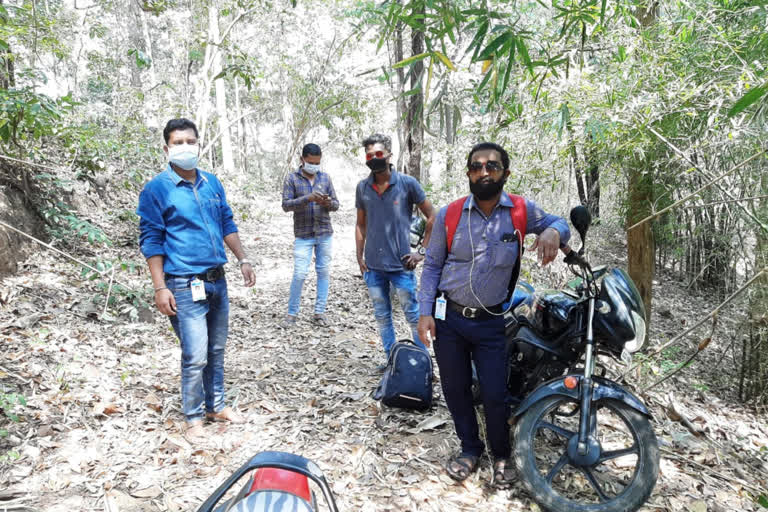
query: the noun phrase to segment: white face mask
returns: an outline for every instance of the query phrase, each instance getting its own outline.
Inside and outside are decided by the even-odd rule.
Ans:
[[[168,161],[185,170],[194,170],[197,165],[199,156],[199,145],[195,144],[181,144],[168,147]]]
[[[318,172],[320,172],[321,168],[320,164],[314,164],[306,163],[306,161],[303,165],[303,170],[307,173],[313,175],[317,173]]]

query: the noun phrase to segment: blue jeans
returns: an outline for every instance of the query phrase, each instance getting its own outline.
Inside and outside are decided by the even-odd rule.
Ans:
[[[443,394],[454,423],[456,432],[461,442],[462,453],[479,456],[484,452],[484,446],[479,436],[479,428],[472,396],[472,360],[475,363],[486,421],[487,439],[494,459],[509,457],[511,452],[508,421],[509,407],[506,401],[506,347],[504,318],[500,316],[478,320],[468,319],[449,309],[444,320],[436,320],[436,339],[434,343],[434,353],[440,371]]]
[[[294,246],[294,271],[290,289],[290,294],[288,310],[288,314],[295,316],[299,314],[302,288],[310,267],[313,249],[315,253],[315,268],[317,276],[317,290],[314,314],[324,314],[326,306],[329,288],[332,241],[332,235],[325,235],[312,238],[296,238]]]
[[[225,396],[224,385],[224,353],[228,332],[228,321],[229,305],[226,279],[223,277],[215,282],[204,282],[206,299],[193,303],[189,278],[166,278],[166,285],[172,292],[176,300],[177,314],[169,317],[173,328],[180,341],[182,354],[181,363],[181,384],[182,408],[187,421],[202,419],[204,412],[220,412],[224,407]]]
[[[411,326],[412,336],[415,343],[426,350],[418,335],[419,306],[416,297],[416,279],[413,271],[388,272],[384,271],[368,270],[363,277],[368,289],[373,304],[374,314],[387,358],[395,341],[395,331],[392,319],[392,306],[390,298],[390,286],[394,287],[408,322]]]

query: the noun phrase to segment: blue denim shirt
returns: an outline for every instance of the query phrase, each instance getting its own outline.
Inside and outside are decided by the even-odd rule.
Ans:
[[[140,216],[140,249],[145,258],[160,255],[164,256],[164,271],[171,274],[186,275],[199,273],[227,262],[223,239],[230,233],[237,232],[232,211],[227,203],[223,186],[213,174],[197,169],[197,178],[194,184],[184,180],[169,166],[147,183],[140,194],[136,213]]]
[[[509,242],[501,241],[505,234],[514,234],[514,227],[509,210],[515,206],[504,192],[488,218],[476,206],[471,195],[467,199],[453,239],[451,253],[447,255],[446,230],[445,221],[447,206],[442,208],[437,215],[426,254],[419,293],[420,315],[430,317],[438,290],[445,292],[449,299],[464,306],[478,307],[482,304],[487,307],[502,303],[507,296],[509,282],[519,251],[516,238]],[[550,226],[559,232],[561,248],[567,243],[570,237],[569,227],[563,218],[546,213],[534,202],[526,199],[527,213],[526,233],[539,234]],[[470,270],[472,278],[470,291]],[[469,227],[471,223],[471,242]]]
[[[396,272],[405,270],[401,259],[411,252],[410,243],[410,224],[414,206],[423,203],[426,199],[426,194],[418,181],[409,175],[398,173],[392,167],[389,185],[381,195],[374,187],[373,173],[358,183],[356,191],[355,207],[366,212],[366,235],[364,253],[365,262],[369,269],[379,271]]]

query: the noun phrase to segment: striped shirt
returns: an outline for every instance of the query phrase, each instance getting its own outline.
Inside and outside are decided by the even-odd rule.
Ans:
[[[329,175],[321,171],[316,174],[312,183],[302,174],[301,167],[287,175],[283,184],[282,207],[285,212],[292,211],[294,215],[294,235],[298,238],[310,238],[333,234],[329,212],[339,210],[339,203]],[[331,205],[327,208],[316,202],[308,202],[308,196],[313,192],[327,194],[331,199]]]

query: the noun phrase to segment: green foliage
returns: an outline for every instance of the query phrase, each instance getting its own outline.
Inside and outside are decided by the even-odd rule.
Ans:
[[[0,89],[0,140],[5,143],[12,142],[17,145],[23,140],[38,139],[44,136],[54,135],[64,112],[70,111],[74,103],[70,96],[67,96],[54,100],[42,94],[36,93],[32,87],[25,87],[20,89]]]
[[[766,84],[752,89],[738,100],[728,112],[728,117],[732,117],[740,113],[758,101],[768,90],[768,81]]]
[[[128,56],[132,56],[134,58],[134,62],[137,68],[141,70],[149,68],[152,64],[152,59],[142,51],[137,49],[130,49],[127,53]]]
[[[14,422],[18,422],[21,420],[14,410],[19,406],[26,406],[26,400],[23,395],[13,392],[7,392],[4,390],[0,389],[0,413]],[[4,456],[0,456],[0,462],[6,457],[13,459],[18,457],[18,453],[14,456],[13,452],[10,452]],[[8,430],[0,427],[0,438],[7,437],[8,435]]]

